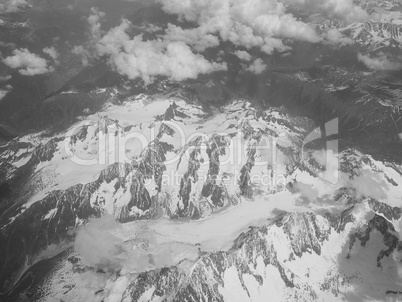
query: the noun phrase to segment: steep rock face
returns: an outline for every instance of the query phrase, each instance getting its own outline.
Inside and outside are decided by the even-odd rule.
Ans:
[[[197,261],[193,263],[183,262],[177,266],[140,274],[129,286],[122,301],[143,301],[140,299],[167,301],[232,301],[238,299],[242,301],[258,301],[263,297],[271,297],[278,301],[320,301],[325,297],[334,301],[351,298],[360,291],[360,283],[369,282],[368,270],[373,274],[384,272],[384,281],[393,291],[399,287],[392,276],[396,268],[389,265],[393,261],[390,255],[398,249],[399,239],[395,236],[392,225],[393,219],[389,220],[372,212],[369,207],[361,205],[330,219],[310,213],[284,213],[272,223],[261,228],[253,228],[239,236],[229,252],[202,253]],[[379,245],[368,258],[371,262],[360,263],[357,244],[364,246],[370,242]],[[379,288],[369,290],[366,294],[370,297],[386,297],[386,290],[382,288],[380,294],[376,293]],[[358,265],[349,270],[346,263],[356,261]],[[384,249],[380,249],[382,244],[386,245]]]
[[[27,142],[21,142],[13,141],[5,146],[0,147],[0,152],[1,156],[0,159],[0,186],[2,194],[0,194],[0,207],[4,206],[4,205],[12,195],[13,180],[11,179],[16,178],[16,170],[25,164],[29,160],[29,156],[32,151],[34,147],[31,143]]]
[[[376,212],[376,214],[381,216],[385,218],[386,220],[390,221],[395,220],[399,220],[402,216],[402,208],[398,207],[392,207],[386,204],[379,202],[376,200],[370,198],[368,201],[371,209]]]
[[[14,282],[25,268],[30,266],[38,255],[48,246],[62,244],[72,239],[70,229],[76,226],[77,219],[85,219],[97,213],[88,205],[82,204],[80,198],[81,194],[85,194],[85,188],[81,185],[77,185],[65,191],[59,191],[53,192],[43,200],[34,204],[8,223],[1,223],[4,225],[0,236],[1,250],[1,272],[0,279],[4,289]]]

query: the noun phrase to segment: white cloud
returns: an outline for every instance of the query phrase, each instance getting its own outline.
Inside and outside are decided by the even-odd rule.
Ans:
[[[309,203],[314,202],[320,197],[318,189],[313,186],[313,185],[304,183],[299,181],[298,181],[293,184],[292,193],[295,194],[300,194],[301,198],[304,203]]]
[[[246,49],[257,48],[270,55],[275,51],[283,52],[291,48],[283,43],[287,40],[302,41],[312,43],[322,42],[345,45],[353,42],[336,30],[329,30],[324,36],[320,36],[313,27],[297,19],[291,14],[287,12],[288,7],[281,2],[273,0],[157,0],[166,13],[177,15],[180,21],[191,22],[192,27],[187,23],[186,28],[173,24],[169,24],[163,33],[161,26],[149,30],[161,32],[154,40],[144,40],[142,35],[135,36],[129,35],[130,29],[134,27],[129,21],[123,20],[120,25],[113,28],[104,33],[101,28],[101,20],[106,15],[95,8],[91,8],[91,14],[87,20],[90,27],[89,41],[86,45],[74,47],[73,52],[81,56],[84,64],[88,64],[91,57],[106,57],[113,69],[131,79],[142,78],[145,83],[150,83],[159,75],[168,77],[173,80],[193,79],[203,74],[226,69],[226,63],[212,62],[205,59],[200,53],[210,48],[219,46],[221,42],[230,42],[235,45]],[[319,0],[320,10],[330,11],[333,16],[349,5],[349,0],[341,0],[341,5],[335,5],[334,0]],[[260,73],[267,67],[260,60],[256,60],[248,69],[253,72]],[[305,7],[309,7],[309,0],[290,0],[286,2],[302,3]],[[244,53],[238,52],[242,60],[252,60]],[[316,11],[316,7],[311,10]]]
[[[88,66],[91,60],[96,54],[96,43],[101,39],[104,34],[101,28],[101,20],[107,15],[95,7],[90,8],[91,13],[87,19],[89,27],[88,42],[84,45],[77,45],[72,48],[72,53],[80,57],[81,57],[82,65],[84,66]]]
[[[0,4],[0,12],[8,13],[17,12],[18,12],[21,7],[26,6],[29,4],[26,0],[10,0],[2,4]]]
[[[243,51],[239,50],[237,52],[236,50],[234,54],[241,60],[245,61],[249,61],[251,60],[251,56],[247,51]]]
[[[178,15],[180,20],[184,20],[197,23],[197,27],[186,31],[188,32],[200,32],[204,34],[218,35],[224,41],[229,41],[236,45],[248,48],[255,47],[260,47],[262,51],[270,53],[275,49],[282,51],[286,49],[281,39],[286,38],[315,43],[322,40],[312,27],[296,19],[293,15],[286,13],[286,9],[283,4],[273,0],[189,0],[185,1],[177,0],[160,0],[165,12]]]
[[[338,29],[330,29],[326,32],[325,32],[323,36],[324,36],[326,43],[331,44],[340,45],[344,46],[354,44],[355,41],[352,39],[343,35]]]
[[[386,200],[387,196],[387,185],[386,181],[381,178],[379,174],[367,168],[359,170],[360,174],[352,179],[346,178],[341,179],[340,183],[347,187],[352,187],[356,190],[356,194],[357,198],[366,197],[370,197],[379,200]]]
[[[104,217],[91,219],[88,224],[78,229],[74,244],[75,251],[81,256],[83,264],[88,266],[100,268],[110,272],[122,269],[127,272],[141,272],[145,270],[174,264],[168,247],[162,247],[158,244],[157,239],[153,233],[143,228],[136,239],[140,240],[144,238],[148,244],[146,247],[138,246],[130,248],[124,245],[123,240],[115,235],[116,231],[121,229],[121,225],[110,215],[106,214]],[[133,233],[140,231],[134,229]]]
[[[146,32],[152,33],[159,32],[163,30],[163,28],[156,25],[154,24],[146,23],[141,26],[139,26],[139,28]]]
[[[132,237],[135,244],[126,244],[123,239],[115,235],[121,229],[121,225],[115,221],[111,215],[107,214],[101,218],[92,218],[86,225],[79,228],[75,237],[74,248],[83,265],[93,268],[77,275],[78,282],[82,284],[82,289],[87,301],[99,301],[99,296],[95,296],[95,292],[100,289],[104,289],[102,294],[105,302],[116,302],[122,300],[122,296],[128,285],[133,275],[142,272],[170,266],[177,264],[171,246],[160,244],[157,239],[154,232],[143,226],[139,229],[133,228],[132,231],[136,235]],[[97,273],[97,269],[102,269],[104,273]]]
[[[282,39],[290,39],[315,43],[322,41],[322,39],[311,26],[297,19],[291,14],[287,12],[287,5],[299,7],[311,13],[320,13],[330,18],[337,18],[348,22],[357,21],[364,21],[368,19],[368,13],[359,6],[355,5],[352,0],[224,0],[159,0],[165,12],[178,15],[179,19],[196,23],[198,27],[185,30],[187,39],[191,36],[194,40],[202,35],[217,35],[224,41],[229,41],[236,45],[248,48],[260,47],[262,51],[270,54],[275,50],[284,51],[290,49],[283,44]],[[343,45],[351,44],[352,40],[335,31],[329,31],[326,35],[327,41],[334,44],[339,43]],[[192,41],[191,45],[196,44]]]
[[[340,19],[350,23],[356,21],[364,21],[368,20],[369,16],[367,12],[359,6],[355,5],[352,0],[282,0],[282,2],[287,4],[296,6],[306,10],[313,13],[321,13],[327,17]]]
[[[93,219],[86,226],[79,230],[75,240],[74,248],[79,253],[82,258],[85,265],[113,269],[120,269],[122,264],[120,257],[123,251],[119,247],[122,241],[110,232],[119,228],[118,223],[110,216],[106,216],[101,219]]]
[[[89,27],[88,42],[84,45],[76,45],[72,48],[71,52],[77,56],[81,57],[81,61],[83,66],[88,66],[93,56],[96,55],[96,43],[101,39],[104,34],[101,28],[101,23],[102,19],[107,15],[95,7],[91,7],[91,13],[88,17],[87,20]]]
[[[6,85],[4,90],[4,88],[2,89],[0,89],[0,101],[14,88],[10,85]]]
[[[89,25],[90,25],[90,32],[92,39],[97,40],[101,38],[102,33],[101,28],[101,24],[100,22],[102,18],[104,18],[106,14],[103,12],[94,7],[91,8],[91,13],[87,20]]]
[[[82,64],[83,66],[87,66],[89,65],[89,61],[91,57],[91,55],[90,51],[89,51],[81,45],[77,46],[74,46],[72,50],[72,53],[77,55],[81,57]]]
[[[282,41],[282,40],[274,38],[266,38],[268,37],[264,38],[265,43],[264,44],[261,48],[261,52],[262,51],[268,54],[273,54],[271,53],[275,50],[281,51],[279,52],[284,52],[291,49],[291,47],[287,46],[284,45]]]
[[[381,52],[376,55],[377,56],[364,55],[360,53],[359,52],[357,57],[359,61],[365,64],[369,69],[376,70],[402,70],[402,55],[400,55],[396,57],[392,57],[391,55],[387,55]]]
[[[7,95],[9,91],[8,90],[4,90],[0,89],[0,101]]]
[[[12,76],[10,75],[6,75],[8,76],[0,76],[0,81],[7,81],[12,79]]]
[[[5,42],[0,41],[0,46],[9,48],[13,49],[16,48],[16,44],[15,43]]]
[[[190,47],[183,42],[179,41],[175,42],[165,41],[161,39],[144,41],[141,34],[132,38],[127,34],[127,30],[133,25],[128,21],[124,19],[119,26],[113,28],[98,41],[96,45],[97,55],[109,57],[109,62],[116,71],[126,76],[130,79],[142,78],[146,84],[151,83],[156,75],[166,76],[173,80],[179,81],[187,79],[196,79],[198,75],[226,69],[226,64],[222,63],[210,62],[201,55],[193,53]]]
[[[183,29],[180,27],[172,24],[168,24],[168,27],[165,33],[162,37],[166,40],[171,41],[180,41],[185,43],[188,45],[193,47],[196,51],[200,52],[204,51],[208,48],[218,46],[220,45],[218,37],[208,33],[204,29],[200,27],[193,29]]]
[[[45,47],[43,50],[43,52],[47,54],[57,63],[58,61],[59,54],[57,50],[53,47]]]
[[[203,74],[226,69],[226,63],[222,63],[210,62],[201,55],[193,53],[191,46],[197,51],[203,51],[207,47],[214,45],[219,45],[218,39],[210,35],[204,36],[201,32],[195,38],[191,36],[192,33],[170,24],[165,35],[156,39],[144,41],[142,35],[132,37],[128,33],[134,26],[130,21],[123,20],[120,25],[110,29],[107,33],[102,32],[100,21],[106,15],[95,8],[92,8],[88,21],[90,28],[90,41],[84,46],[75,46],[71,52],[81,56],[84,65],[88,64],[91,57],[106,57],[114,70],[130,79],[135,79],[140,78],[147,84],[151,83],[157,76],[165,76],[173,80],[179,81],[187,79],[194,79]]]
[[[32,53],[26,48],[18,49],[13,51],[13,55],[3,59],[4,64],[13,69],[19,69],[19,73],[23,75],[31,76],[39,74],[42,74],[54,71],[53,67],[48,67],[46,60],[42,58],[37,55]]]
[[[267,66],[268,65],[264,64],[262,59],[258,58],[249,66],[247,70],[248,70],[256,74],[260,74],[264,71],[266,70]]]

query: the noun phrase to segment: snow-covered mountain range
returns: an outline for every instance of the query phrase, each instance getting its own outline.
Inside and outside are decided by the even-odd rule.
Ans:
[[[402,76],[402,4],[400,0],[368,1],[297,0],[237,1],[119,1],[87,0],[80,1],[8,0],[0,5],[0,86],[0,301],[101,301],[105,302],[154,301],[402,301]]]
[[[285,108],[241,99],[231,101],[216,109],[206,107],[196,95],[190,96],[185,89],[174,88],[163,94],[139,95],[117,104],[110,103],[101,111],[84,117],[65,131],[52,136],[39,133],[15,139],[3,147],[1,162],[3,191],[19,185],[18,194],[2,216],[2,281],[10,299],[23,296],[40,301],[54,300],[61,291],[67,301],[84,299],[88,295],[95,299],[112,295],[118,289],[123,301],[162,301],[166,299],[181,301],[259,301],[268,295],[277,301],[294,300],[357,299],[360,290],[373,299],[399,299],[398,265],[401,245],[399,239],[401,216],[400,202],[401,165],[395,161],[379,160],[352,147],[345,148],[337,157],[329,148],[323,163],[322,142],[311,147],[303,140],[319,126],[309,118],[292,116]],[[103,240],[103,233],[112,233],[112,246],[95,246],[88,251],[76,241],[70,249],[72,239],[85,235],[87,231],[90,238]],[[123,223],[123,227],[100,223],[94,231],[81,226],[91,217],[101,217],[105,215]],[[92,284],[94,278],[101,278],[110,288]],[[217,83],[207,82],[204,89],[216,89]],[[331,178],[339,167],[336,181],[331,183]],[[88,274],[88,282],[76,282]],[[104,250],[97,257],[96,249]],[[73,232],[78,227],[78,237]]]

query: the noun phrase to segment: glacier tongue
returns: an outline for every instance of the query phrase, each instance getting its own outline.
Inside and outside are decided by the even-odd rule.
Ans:
[[[334,301],[360,301],[362,293],[368,300],[379,301],[396,298],[389,293],[400,289],[400,279],[396,278],[397,274],[397,266],[392,258],[382,256],[398,252],[399,240],[391,230],[382,227],[390,222],[373,211],[367,201],[331,219],[310,213],[284,213],[272,222],[260,227],[254,227],[239,236],[230,250],[225,252],[201,252],[198,260],[189,263],[183,262],[177,266],[142,273],[132,281],[124,295],[123,301],[190,301],[264,301],[268,298],[278,301],[321,301],[327,299]],[[359,238],[360,244],[352,244],[352,238]],[[338,224],[345,219],[349,222]]]

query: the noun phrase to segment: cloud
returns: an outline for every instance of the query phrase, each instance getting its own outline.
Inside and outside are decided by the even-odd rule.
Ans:
[[[354,44],[355,42],[354,40],[350,38],[345,36],[337,29],[329,29],[328,31],[324,33],[325,42],[329,44],[332,44],[344,46]]]
[[[386,54],[382,52],[381,52],[376,55],[377,56],[364,55],[360,53],[358,53],[357,57],[359,61],[365,64],[369,69],[376,70],[402,70],[402,55],[397,56],[396,58]]]
[[[300,194],[302,199],[303,203],[309,203],[314,202],[318,199],[319,195],[319,191],[312,185],[310,184],[306,184],[302,182],[295,182],[292,189],[292,193],[295,194]]]
[[[5,42],[0,41],[0,46],[9,48],[14,49],[16,48],[16,44],[15,43]]]
[[[74,246],[76,250],[82,258],[85,265],[118,270],[116,269],[121,269],[121,254],[123,252],[119,246],[123,242],[110,232],[120,227],[116,221],[111,216],[107,215],[101,219],[93,219],[84,227],[80,229],[76,237]]]
[[[381,178],[379,174],[367,168],[359,170],[360,174],[352,179],[345,179],[347,178],[342,179],[341,184],[344,184],[345,187],[353,187],[356,191],[356,197],[359,198],[366,197],[370,197],[379,200],[386,200],[387,196],[387,184],[385,180]]]
[[[104,18],[106,14],[98,9],[99,8],[92,7],[91,9],[91,13],[87,20],[90,27],[90,32],[92,39],[96,40],[100,39],[102,34],[100,21]]]
[[[122,226],[109,214],[105,214],[102,218],[94,218],[90,220],[88,224],[80,228],[77,233],[74,244],[74,249],[80,256],[84,265],[91,267],[100,268],[108,272],[115,272],[121,270],[125,272],[140,272],[173,264],[173,260],[169,247],[159,245],[153,232],[142,226],[140,230],[132,229],[132,233],[139,233],[132,241],[138,242],[134,245],[127,245],[121,238],[114,235],[122,230]]]
[[[29,5],[29,3],[25,0],[10,0],[2,4],[0,4],[0,12],[9,13],[18,12],[21,7]]]
[[[343,36],[338,30],[329,30],[323,37],[311,26],[296,18],[287,11],[288,7],[284,3],[274,0],[157,0],[161,5],[165,13],[177,15],[179,21],[187,22],[185,27],[177,24],[168,24],[164,30],[160,27],[156,27],[150,32],[159,32],[155,39],[144,39],[142,35],[134,36],[130,34],[135,26],[127,20],[122,20],[121,24],[104,32],[101,27],[101,21],[105,17],[104,13],[95,8],[91,8],[91,14],[87,19],[89,26],[89,42],[85,45],[73,47],[73,53],[80,55],[85,66],[93,58],[105,57],[115,71],[131,79],[141,78],[146,84],[150,83],[158,76],[165,76],[172,80],[178,81],[197,78],[199,75],[227,69],[226,63],[208,61],[201,53],[210,48],[218,47],[222,42],[229,42],[235,46],[247,49],[256,48],[267,54],[271,54],[275,51],[282,52],[289,50],[289,45],[285,45],[283,41],[302,41],[312,43],[322,42],[345,45],[352,43],[350,39]],[[339,6],[335,0],[319,0],[320,10],[332,15],[340,14],[345,8],[349,8],[349,0],[341,0]],[[248,69],[253,72],[260,73],[267,68],[260,60],[256,60]],[[310,5],[310,1],[304,0],[286,0],[286,3],[301,5],[314,11],[318,9]],[[251,60],[244,52],[236,52],[244,61]]]
[[[245,61],[249,61],[251,60],[251,56],[247,51],[243,51],[240,50],[236,51],[233,53],[241,60]]]
[[[158,26],[155,24],[146,23],[141,26],[139,26],[139,28],[146,32],[152,33],[159,32],[163,30],[163,28]]]
[[[74,46],[72,50],[72,53],[77,55],[81,57],[82,65],[84,66],[88,66],[89,64],[90,58],[91,60],[91,55],[90,51],[85,48],[81,45],[77,45],[79,46]]]
[[[8,76],[0,76],[0,81],[7,81],[12,79],[12,76],[10,75],[6,75]]]
[[[249,66],[247,70],[252,72],[256,74],[260,74],[264,71],[266,70],[267,66],[268,65],[264,64],[262,59],[258,58]]]
[[[339,156],[336,150],[329,149],[325,150],[324,148],[320,150],[316,150],[312,152],[312,158],[322,167],[324,171],[319,171],[320,178],[321,178],[329,182],[334,184],[339,181]]]
[[[132,38],[126,33],[132,25],[128,20],[123,20],[120,25],[110,30],[96,43],[96,51],[99,56],[105,56],[109,58],[109,62],[114,69],[121,74],[126,76],[130,79],[141,78],[147,84],[151,83],[156,76],[166,76],[171,79],[177,81],[188,79],[196,79],[198,75],[226,69],[226,64],[222,63],[210,62],[201,55],[193,53],[190,47],[181,41],[173,42],[160,39],[144,41],[141,34]]]
[[[198,26],[194,29],[186,29],[186,33],[193,32],[195,37],[201,34],[218,35],[224,41],[229,41],[236,45],[248,48],[257,47],[269,54],[275,50],[284,51],[289,48],[283,45],[282,39],[290,39],[315,43],[323,41],[311,26],[297,19],[291,14],[287,12],[287,5],[303,9],[310,13],[320,13],[330,18],[336,18],[349,22],[369,20],[367,12],[359,6],[354,4],[352,0],[283,0],[279,1],[269,0],[189,0],[185,1],[175,0],[159,0],[166,13],[178,15],[180,21],[195,22]],[[334,30],[327,33],[327,40],[332,43],[351,44],[351,40],[342,36],[339,32]]]
[[[0,89],[0,101],[14,88],[10,85],[6,85],[4,88]]]
[[[184,1],[176,0],[160,0],[163,8],[166,13],[178,15],[179,20],[193,22],[197,24],[196,28],[186,30],[189,32],[217,35],[224,41],[229,41],[236,45],[248,48],[255,47],[260,47],[262,51],[270,53],[275,49],[282,51],[286,49],[281,40],[285,38],[315,43],[322,40],[312,27],[298,20],[292,15],[286,12],[286,8],[282,3],[271,0],[191,0]]]
[[[94,6],[90,10],[91,13],[87,19],[88,25],[89,26],[88,41],[85,45],[77,45],[72,48],[72,53],[80,57],[81,57],[82,65],[84,66],[88,66],[91,60],[94,56],[96,52],[96,44],[102,37],[104,33],[101,28],[101,22],[103,18],[107,15]]]
[[[296,6],[300,8],[304,9],[312,13],[321,13],[325,16],[331,18],[335,18],[340,19],[349,23],[356,21],[364,22],[364,21],[368,20],[369,16],[367,12],[362,8],[354,4],[352,0],[282,0],[283,3],[290,5]]]
[[[204,29],[200,27],[193,29],[183,29],[180,27],[172,24],[168,24],[168,27],[165,33],[162,37],[164,40],[173,41],[178,41],[183,42],[192,47],[197,51],[200,52],[204,51],[208,48],[219,46],[220,43],[218,37],[208,33]]]
[[[9,91],[7,90],[0,89],[0,101],[7,95]]]
[[[124,293],[129,286],[130,282],[130,278],[126,276],[124,276],[116,280],[112,280],[107,283],[105,289],[109,294],[108,295],[105,299],[104,302],[119,302],[123,301],[123,297]]]
[[[59,56],[59,54],[57,50],[53,47],[45,47],[43,50],[43,52],[47,54],[48,54],[56,63]]]
[[[23,75],[31,76],[35,75],[42,74],[54,71],[53,67],[48,67],[46,60],[42,58],[37,55],[32,53],[26,48],[18,49],[13,51],[13,55],[5,58],[2,62],[12,69],[19,69],[19,73]]]

